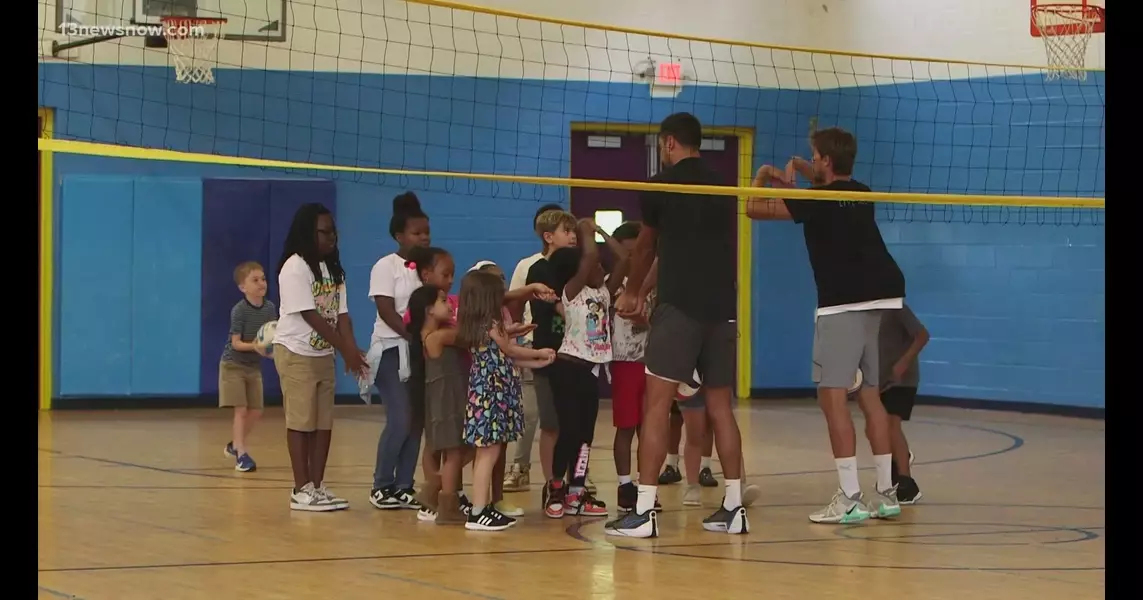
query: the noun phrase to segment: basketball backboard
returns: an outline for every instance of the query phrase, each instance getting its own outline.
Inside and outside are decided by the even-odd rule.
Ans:
[[[56,32],[61,31],[60,24],[69,23],[91,26],[160,25],[162,16],[222,17],[228,20],[221,29],[222,39],[240,41],[284,42],[287,38],[287,0],[56,0]]]

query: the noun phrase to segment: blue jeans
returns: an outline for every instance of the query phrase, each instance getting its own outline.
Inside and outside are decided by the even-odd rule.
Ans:
[[[383,404],[386,408],[386,424],[378,441],[373,486],[374,490],[393,486],[397,489],[409,489],[413,487],[416,464],[420,451],[421,427],[414,428],[413,411],[405,382],[400,381],[398,374],[399,364],[399,349],[391,348],[383,352],[377,372],[375,383]]]

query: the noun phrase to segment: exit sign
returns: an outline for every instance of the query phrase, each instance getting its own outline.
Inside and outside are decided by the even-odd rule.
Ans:
[[[682,66],[680,63],[662,63],[658,65],[655,83],[660,86],[667,86],[676,87],[681,86],[683,81]]]

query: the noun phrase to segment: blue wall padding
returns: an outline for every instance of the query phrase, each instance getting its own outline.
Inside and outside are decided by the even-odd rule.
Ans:
[[[217,394],[219,363],[228,334],[231,308],[243,297],[234,280],[234,270],[242,261],[258,261],[268,272],[267,277],[272,279],[273,267],[269,266],[270,221],[268,217],[270,198],[270,182],[266,180],[222,179],[207,179],[203,181],[201,296],[201,360],[200,393]],[[263,380],[264,391],[280,389],[271,361],[266,360],[270,375]],[[276,301],[276,295],[267,295]]]
[[[131,273],[132,393],[138,395],[186,395],[199,393],[201,268],[202,210],[202,182],[198,179],[173,180],[165,178],[141,177],[135,180],[134,193],[133,261]]]
[[[129,177],[70,176],[63,179],[60,203],[59,271],[60,299],[59,395],[130,395],[132,375],[132,279],[133,179]]]

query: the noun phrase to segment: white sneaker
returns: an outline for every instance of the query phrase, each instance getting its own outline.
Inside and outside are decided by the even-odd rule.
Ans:
[[[862,496],[859,491],[854,497],[847,497],[840,488],[835,494],[830,504],[823,509],[809,516],[810,521],[816,523],[831,524],[838,523],[845,524],[861,522],[870,518],[869,510],[862,501]]]
[[[315,488],[315,492],[325,498],[330,503],[336,506],[338,510],[349,508],[349,501],[332,493],[324,484]]]
[[[295,510],[313,512],[323,512],[339,510],[339,506],[333,503],[322,494],[315,489],[312,483],[307,483],[306,485],[291,494],[291,500],[290,509]]]

